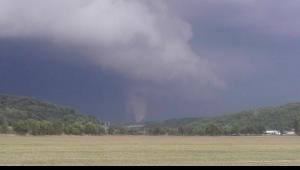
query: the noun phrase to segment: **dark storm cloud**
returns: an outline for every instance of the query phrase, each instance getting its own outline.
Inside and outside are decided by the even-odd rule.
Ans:
[[[21,2],[16,0],[0,0],[1,11],[0,24],[0,36],[6,38],[15,37],[30,38],[35,37],[60,43],[74,44],[88,48],[86,58],[92,62],[102,67],[139,79],[161,82],[168,80],[182,80],[183,77],[201,82],[217,85],[221,85],[222,83],[213,71],[211,64],[207,58],[198,56],[191,48],[189,44],[192,34],[189,24],[164,8],[164,2],[150,2],[135,0],[87,0],[66,0],[62,1],[52,0],[30,0],[25,2]]]
[[[226,112],[257,105],[258,102],[254,101],[255,95],[264,94],[259,103],[271,104],[281,102],[280,97],[276,100],[273,94],[278,88],[288,87],[282,82],[278,85],[278,76],[285,77],[289,82],[297,71],[295,63],[299,63],[300,25],[298,21],[300,1],[296,0],[283,1],[279,0],[161,0],[154,1],[140,0],[31,0],[23,1],[11,0],[0,0],[0,35],[2,45],[12,39],[24,42],[35,40],[41,41],[41,48],[55,44],[44,57],[53,59],[59,63],[81,65],[87,64],[89,68],[97,68],[103,72],[116,74],[121,77],[125,76],[128,82],[123,85],[127,87],[127,97],[115,97],[116,100],[128,100],[121,108],[136,114],[136,120],[141,120],[150,112],[152,118],[167,118],[173,115],[182,117],[206,113]],[[38,57],[44,52],[34,46],[28,47],[30,55]],[[289,91],[281,91],[280,96],[291,94],[297,90],[298,80]],[[1,62],[5,62],[7,57],[13,57],[12,51],[8,56],[1,52]],[[263,91],[258,85],[271,86]],[[36,60],[35,57],[27,57],[28,62]],[[58,54],[50,53],[57,48]],[[2,69],[2,75],[9,74]],[[81,85],[74,85],[74,90]],[[234,107],[235,102],[240,104]],[[92,92],[97,88],[91,88]],[[112,88],[106,91],[114,91]]]
[[[300,35],[300,24],[298,21],[300,1],[296,0],[283,1],[279,0],[227,0],[223,1],[215,0],[187,0],[183,4],[181,0],[167,0],[172,9],[190,23],[192,23],[194,35],[193,40],[194,45],[198,54],[206,56],[217,63],[221,73],[228,72],[227,76],[234,75],[237,73],[263,71],[270,68],[273,65],[276,58],[282,57],[288,59],[296,60],[296,57],[299,52],[298,48]]]
[[[189,42],[192,37],[191,26],[174,13],[169,12],[167,5],[162,1],[153,2],[136,0],[87,0],[30,0],[22,2],[15,0],[0,0],[0,37],[5,38],[37,38],[64,44],[72,44],[86,51],[85,59],[102,68],[124,74],[131,78],[143,81],[148,81],[162,84],[169,82],[180,84],[190,81],[194,81],[193,85],[198,89],[202,86],[215,86],[219,87],[224,86],[224,82],[220,79],[214,71],[213,63],[205,57],[197,55],[192,49]],[[130,109],[136,114],[140,114],[140,109],[136,108]],[[139,95],[138,97],[129,97],[133,99],[143,97]],[[145,115],[146,111],[141,114]]]

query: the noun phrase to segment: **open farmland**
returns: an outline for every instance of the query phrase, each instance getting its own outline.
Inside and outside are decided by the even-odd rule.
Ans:
[[[146,137],[142,136],[94,137],[82,136],[84,137],[66,136],[39,137],[1,136],[0,137],[0,164],[3,165],[300,165],[300,137],[201,137]]]

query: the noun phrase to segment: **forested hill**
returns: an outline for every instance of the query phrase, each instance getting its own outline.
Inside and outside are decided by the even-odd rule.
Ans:
[[[270,107],[253,110],[211,118],[189,118],[165,121],[160,123],[149,123],[139,128],[132,128],[127,126],[111,127],[105,128],[102,122],[93,117],[80,114],[72,109],[45,102],[35,99],[26,97],[0,96],[0,133],[40,135],[60,135],[64,134],[71,135],[103,135],[107,134],[114,135],[142,135],[146,134],[151,135],[206,135],[210,136],[223,135],[262,135],[267,130],[277,130],[282,132],[289,131],[294,131],[299,134],[300,130],[300,103],[293,103],[278,107]]]
[[[282,132],[287,131],[296,131],[296,133],[299,133],[300,107],[300,103],[292,103],[283,106],[277,107],[272,107],[264,108],[253,110],[232,114],[227,114],[224,116],[220,116],[212,118],[197,118],[179,119],[166,121],[159,123],[153,123],[148,126],[149,131],[153,134],[168,134],[191,135],[250,135],[248,134],[258,135],[262,134],[267,130],[277,130]]]
[[[74,135],[89,134],[100,134],[104,133],[104,128],[100,121],[93,117],[83,115],[71,109],[35,99],[27,97],[0,96],[0,129],[1,133],[13,133],[39,135],[49,135],[70,134]]]

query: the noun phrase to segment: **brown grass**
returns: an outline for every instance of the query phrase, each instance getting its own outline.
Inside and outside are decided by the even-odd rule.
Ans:
[[[81,137],[69,136],[37,137],[0,136],[0,164],[3,165],[300,165],[300,137],[149,137],[139,136],[91,137],[85,136]]]

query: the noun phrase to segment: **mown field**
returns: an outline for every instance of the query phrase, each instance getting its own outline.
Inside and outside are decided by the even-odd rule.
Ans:
[[[0,136],[0,165],[300,165],[300,137],[138,137],[134,136],[114,137],[83,137],[65,136],[43,137]]]

